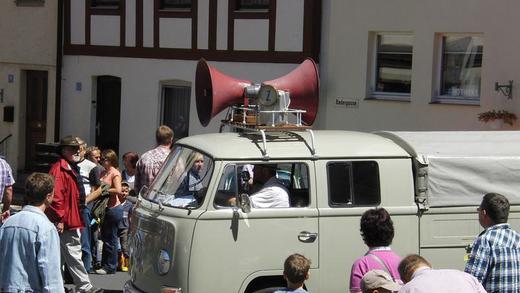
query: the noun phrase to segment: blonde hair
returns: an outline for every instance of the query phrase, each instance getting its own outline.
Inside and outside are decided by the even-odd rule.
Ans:
[[[167,145],[171,144],[174,136],[173,130],[169,127],[165,125],[160,125],[156,131],[156,141],[158,145]]]

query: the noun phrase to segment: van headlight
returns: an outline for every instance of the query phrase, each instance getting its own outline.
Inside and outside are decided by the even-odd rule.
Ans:
[[[164,275],[167,274],[170,268],[171,263],[171,259],[167,251],[163,250],[161,250],[158,257],[157,267],[157,271],[160,275]]]

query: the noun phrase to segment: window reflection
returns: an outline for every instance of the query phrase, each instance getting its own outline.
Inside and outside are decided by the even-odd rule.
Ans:
[[[409,94],[411,87],[411,76],[413,49],[413,36],[409,35],[398,35],[380,34],[377,38],[376,76],[375,92],[392,93],[402,93]]]
[[[480,88],[481,74],[483,46],[481,37],[473,36],[444,36],[443,40],[442,65],[441,74],[441,95],[457,98],[478,98],[480,95]]]

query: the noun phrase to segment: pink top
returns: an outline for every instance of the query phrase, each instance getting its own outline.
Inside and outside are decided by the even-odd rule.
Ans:
[[[389,270],[392,277],[401,284],[400,276],[397,269],[401,259],[395,252],[390,249],[375,249],[373,250],[369,250],[366,255],[356,260],[353,265],[351,270],[350,283],[350,292],[361,292],[360,286],[361,280],[365,273],[373,269],[379,269],[385,271]],[[380,262],[370,255],[368,253],[376,255],[382,260],[388,269],[381,265]]]
[[[111,187],[112,188],[116,188],[115,187],[113,183],[113,179],[118,176],[121,177],[121,174],[119,170],[113,167],[109,167],[111,168],[107,172],[107,170],[103,171],[101,179],[102,182],[110,185]],[[108,203],[108,207],[113,207],[118,205],[121,204],[117,195],[118,194],[110,194],[110,198]]]

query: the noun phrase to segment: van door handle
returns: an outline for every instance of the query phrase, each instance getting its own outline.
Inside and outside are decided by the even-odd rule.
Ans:
[[[298,236],[298,240],[305,243],[311,243],[315,241],[317,237],[317,235],[319,234],[306,231],[302,231]]]

